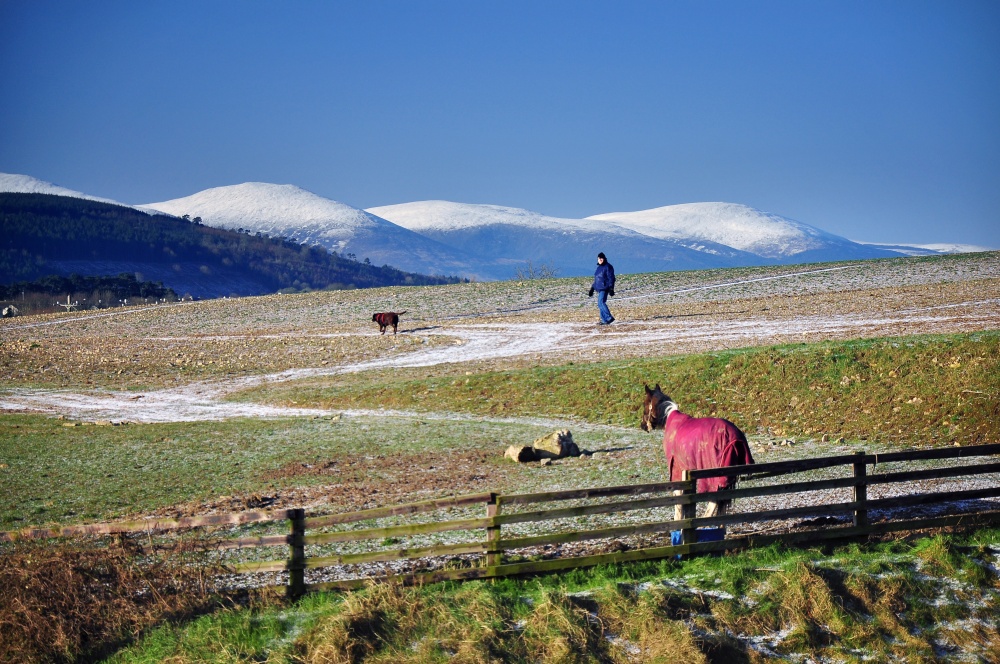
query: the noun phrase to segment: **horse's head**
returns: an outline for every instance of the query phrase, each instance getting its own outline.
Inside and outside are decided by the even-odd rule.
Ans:
[[[644,383],[645,395],[640,425],[641,429],[645,431],[650,431],[656,429],[661,429],[665,426],[667,406],[673,403],[669,396],[663,393],[658,383],[652,390]]]

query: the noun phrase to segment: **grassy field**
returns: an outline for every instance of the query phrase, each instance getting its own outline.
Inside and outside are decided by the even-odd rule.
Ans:
[[[732,350],[706,354],[563,365],[424,378],[397,372],[388,384],[377,376],[355,375],[257,388],[241,395],[249,400],[333,409],[378,408],[423,411],[443,410],[491,416],[560,417],[627,427],[637,425],[644,384],[661,384],[687,412],[701,416],[724,416],[751,434],[804,437],[841,437],[906,443],[984,443],[1000,440],[1000,333],[993,331],[966,335],[921,336]]]
[[[450,493],[503,489],[530,484],[531,469],[503,463],[502,453],[506,445],[530,441],[552,429],[541,424],[367,417],[235,421],[140,425],[64,427],[60,421],[36,416],[3,416],[6,435],[0,443],[4,492],[17,498],[0,504],[0,530],[30,525],[100,521],[147,514],[195,514],[210,510],[242,510],[268,496],[282,507],[327,500],[329,509],[349,509],[429,498]],[[637,429],[622,436],[603,431],[578,431],[576,435],[583,445],[598,449],[624,445],[636,450],[648,435]],[[581,465],[571,481],[594,482]],[[646,477],[658,477],[659,469],[653,464]]]
[[[304,368],[320,370],[409,353],[433,345],[453,344],[462,326],[535,323],[579,331],[581,343],[547,350],[542,356],[511,356],[467,363],[472,370],[614,358],[630,359],[795,342],[995,329],[1000,288],[1000,252],[978,254],[802,266],[783,266],[621,276],[620,290],[611,303],[622,325],[600,336],[593,327],[578,327],[596,320],[593,302],[586,297],[587,279],[474,283],[424,288],[387,288],[215,300],[100,312],[76,312],[0,320],[0,398],[10,388],[109,389],[136,391],[178,386],[201,380],[228,380]],[[373,311],[406,310],[400,335],[380,337],[370,318]]]
[[[822,343],[632,361],[619,361],[420,378],[370,373],[258,388],[239,397],[347,411],[370,409],[369,413],[286,419],[107,425],[88,425],[32,415],[2,415],[5,433],[0,439],[0,486],[15,499],[0,504],[0,530],[42,524],[105,520],[152,513],[197,513],[200,509],[243,508],[268,495],[284,506],[308,496],[310,504],[327,499],[330,509],[346,509],[486,490],[501,491],[557,483],[563,486],[660,481],[663,472],[657,435],[637,430],[643,382],[667,385],[688,413],[725,416],[746,430],[757,446],[780,437],[814,441],[810,452],[820,457],[841,437],[854,448],[878,449],[947,444],[981,444],[1000,441],[1000,332],[970,334]],[[572,429],[579,446],[592,450],[620,448],[607,463],[566,464],[555,478],[504,463],[500,455],[509,444],[525,444],[558,427]],[[411,481],[413,469],[420,469],[419,481]]]
[[[157,421],[89,416],[85,407],[41,407],[42,413],[0,412],[0,516],[0,530],[156,515],[177,516],[282,506],[336,512],[481,491],[513,492],[662,481],[665,472],[659,435],[637,429],[643,383],[660,383],[690,414],[725,416],[748,432],[758,462],[847,452],[1000,442],[1000,254],[653,275],[625,275],[614,308],[623,326],[597,331],[584,279],[565,279],[271,296],[115,312],[108,316],[64,314],[0,321],[0,400],[71,395],[81,402],[113,399],[141,415],[144,402],[162,401]],[[775,656],[820,661],[997,661],[997,531],[978,534],[830,550],[752,552],[736,556],[564,574],[540,579],[405,589],[383,585],[364,592],[308,598],[297,604],[231,609],[161,627],[115,657],[115,661],[470,661],[677,661],[762,661]],[[544,467],[504,462],[502,450],[564,427],[594,456]],[[279,417],[170,420],[170,411],[199,390],[220,389],[213,403],[271,406]],[[389,309],[410,311],[397,337],[376,335],[369,313]],[[513,339],[529,350],[504,354],[489,352]],[[551,345],[529,343],[534,330],[553,339]],[[534,326],[522,340],[508,335],[520,326]],[[31,557],[6,550],[3,563]],[[407,357],[429,357],[428,363],[405,365]]]
[[[350,594],[317,594],[289,607],[226,610],[188,622],[161,627],[108,660],[117,664],[145,662],[598,662],[742,662],[787,661],[887,662],[998,661],[1000,647],[996,618],[1000,605],[996,565],[1000,549],[1000,531],[990,530],[959,538],[945,537],[826,549],[788,550],[777,547],[729,556],[601,568],[527,580],[443,584],[414,588],[383,584]]]

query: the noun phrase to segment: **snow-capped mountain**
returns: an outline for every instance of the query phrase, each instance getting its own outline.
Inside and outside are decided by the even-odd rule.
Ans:
[[[141,210],[201,218],[206,225],[285,237],[407,271],[435,275],[455,275],[486,279],[510,279],[530,262],[535,268],[548,267],[561,276],[591,275],[596,253],[603,250],[620,273],[662,271],[779,263],[798,263],[946,253],[989,249],[962,245],[902,245],[855,242],[792,219],[733,203],[697,203],[667,206],[643,211],[606,213],[580,219],[557,218],[518,208],[437,201],[425,201],[360,209],[316,195],[293,185],[248,183],[205,190],[187,197],[135,207]],[[27,176],[0,173],[0,192],[42,193],[82,198],[122,205],[116,201],[83,194]]]
[[[878,247],[859,244],[804,223],[744,205],[728,203],[694,203],[667,206],[643,211],[599,214],[587,218],[614,223],[658,238],[695,240],[713,242],[747,252],[772,262],[801,262],[885,257],[898,254]]]
[[[908,256],[922,256],[948,254],[970,253],[992,251],[992,249],[984,246],[953,243],[907,244],[892,244],[855,241],[860,244],[885,250]]]
[[[17,193],[33,193],[63,196],[77,198],[118,205],[127,205],[114,200],[89,195],[63,187],[25,175],[0,173],[0,192]]]
[[[304,244],[319,245],[342,254],[354,254],[358,260],[368,259],[375,265],[387,264],[402,270],[426,274],[492,277],[479,272],[474,260],[458,251],[364,211],[339,202],[324,198],[293,185],[280,185],[264,183],[245,183],[209,189],[184,198],[144,205],[139,207],[178,216],[200,217],[206,225],[234,230],[241,229],[276,236],[284,236]]]
[[[662,238],[601,220],[558,218],[523,209],[494,205],[465,204],[446,201],[423,201],[366,209],[371,213],[461,251],[475,255],[484,263],[496,265],[501,272],[506,271],[500,278],[508,278],[529,261],[535,266],[548,266],[562,276],[580,276],[592,273],[596,254],[602,250],[613,264],[617,260],[631,272],[645,272],[757,264],[764,263],[758,256],[714,242],[676,237]]]
[[[984,246],[956,243],[931,243],[927,244],[923,244],[907,245],[909,246],[944,254],[972,253],[992,251],[993,249]],[[890,247],[899,245],[885,245]],[[863,243],[867,245],[872,243]]]

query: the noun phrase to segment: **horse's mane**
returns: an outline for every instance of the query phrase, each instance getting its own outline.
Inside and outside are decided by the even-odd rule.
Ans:
[[[662,417],[665,424],[667,418],[672,411],[679,411],[678,405],[668,397],[663,398],[657,406],[659,412],[658,415]]]

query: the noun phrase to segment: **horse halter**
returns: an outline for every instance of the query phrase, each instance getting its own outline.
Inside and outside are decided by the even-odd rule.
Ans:
[[[651,431],[659,427],[665,427],[667,417],[672,410],[677,410],[678,408],[675,402],[665,395],[661,394],[656,400],[650,399],[643,418],[642,424],[646,425],[643,430]]]
[[[658,401],[649,400],[647,411],[645,414],[645,423],[647,427],[647,430],[652,430],[656,428],[657,419],[657,411],[662,400]]]

